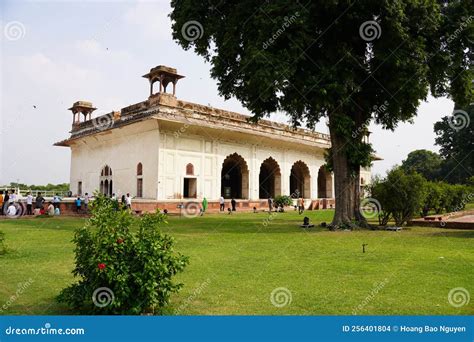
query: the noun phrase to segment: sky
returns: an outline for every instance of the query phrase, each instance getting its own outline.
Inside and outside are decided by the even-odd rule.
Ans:
[[[92,101],[99,115],[145,100],[149,94],[149,85],[147,80],[141,77],[154,66],[165,65],[177,68],[179,74],[187,76],[177,84],[177,97],[184,100],[242,113],[251,114],[235,99],[226,100],[218,94],[216,81],[210,78],[210,65],[192,51],[184,51],[171,37],[171,22],[167,15],[171,10],[168,0],[139,2],[125,1],[48,1],[37,0],[29,2],[15,1],[0,1],[0,8],[0,144],[0,185],[17,181],[30,184],[62,183],[69,181],[70,153],[69,148],[52,146],[54,143],[68,137],[72,122],[72,113],[67,110],[76,100]],[[426,102],[421,103],[413,124],[403,122],[393,133],[371,124],[372,134],[370,138],[377,153],[383,160],[374,162],[373,173],[384,175],[386,171],[406,158],[409,152],[418,149],[439,150],[434,144],[435,135],[433,129],[434,123],[453,111],[453,104],[449,99],[429,97]],[[288,121],[283,113],[275,113],[270,118],[282,122]],[[317,127],[318,132],[329,133],[325,123],[321,122]]]

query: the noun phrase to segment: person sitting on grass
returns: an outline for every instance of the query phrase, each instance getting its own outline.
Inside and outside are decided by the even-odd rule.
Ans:
[[[82,201],[80,197],[78,196],[76,200],[75,199],[76,210],[78,214],[81,212]]]
[[[11,202],[8,207],[7,212],[7,216],[12,217],[12,216],[16,216],[17,210],[13,202]]]
[[[47,208],[47,214],[50,216],[54,216],[55,212],[55,208],[52,202],[49,202],[49,204]]]

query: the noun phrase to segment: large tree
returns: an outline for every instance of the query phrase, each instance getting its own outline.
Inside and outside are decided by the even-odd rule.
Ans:
[[[443,161],[439,154],[431,151],[422,149],[423,150],[416,150],[409,153],[406,159],[402,161],[401,168],[406,173],[416,172],[424,176],[428,180],[432,181],[437,179],[440,175],[440,169]]]
[[[334,170],[336,206],[333,226],[342,226],[362,219],[359,214],[359,171],[361,166],[370,166],[373,147],[362,138],[371,119],[387,129],[394,129],[400,121],[409,121],[415,116],[419,103],[426,98],[430,89],[434,96],[450,95],[461,101],[471,94],[471,75],[469,68],[472,56],[473,29],[472,25],[473,1],[402,0],[308,0],[303,2],[287,0],[257,1],[253,0],[232,1],[228,0],[212,1],[172,0],[173,37],[186,49],[192,48],[212,65],[211,76],[217,80],[220,93],[226,98],[234,96],[254,114],[253,120],[257,120],[276,111],[286,112],[295,126],[304,124],[312,129],[321,118],[326,118],[330,130],[332,146],[328,154],[328,165]]]
[[[446,116],[434,125],[434,130],[437,135],[436,140],[436,144],[440,146],[440,152],[444,159],[441,172],[443,180],[446,180],[452,183],[467,183],[469,178],[474,176],[474,103],[462,109],[456,109],[453,115]]]

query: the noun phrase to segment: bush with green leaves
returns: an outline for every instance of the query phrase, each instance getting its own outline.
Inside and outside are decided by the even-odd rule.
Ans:
[[[400,168],[395,168],[387,173],[387,177],[372,187],[372,197],[379,202],[384,215],[382,223],[386,224],[391,216],[397,225],[401,226],[414,217],[420,211],[424,204],[427,194],[427,182],[424,177],[416,173],[406,173]]]
[[[86,225],[75,232],[74,240],[75,246],[75,267],[72,274],[79,279],[76,283],[62,290],[57,299],[84,313],[107,314],[134,314],[151,313],[160,314],[169,301],[171,293],[178,292],[182,285],[173,281],[173,277],[184,269],[188,262],[188,258],[174,251],[174,240],[159,230],[159,225],[166,223],[164,215],[157,212],[152,214],[148,213],[136,219],[129,210],[117,210],[114,201],[99,194],[90,206],[92,216]],[[139,227],[132,227],[135,223]]]
[[[5,243],[5,236],[4,232],[0,231],[0,255],[5,254],[7,250]]]
[[[274,205],[278,207],[283,208],[286,206],[290,206],[293,205],[293,200],[290,196],[284,195],[278,195],[280,196],[276,196],[274,200]]]

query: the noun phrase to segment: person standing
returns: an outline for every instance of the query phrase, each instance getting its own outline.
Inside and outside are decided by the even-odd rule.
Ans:
[[[231,200],[232,211],[236,211],[236,201],[233,197]]]
[[[12,189],[8,199],[9,203],[13,203],[16,202],[17,197],[15,193],[15,191],[16,190]]]
[[[8,208],[9,202],[9,191],[7,190],[6,189],[3,203],[3,207],[1,209],[3,214],[3,212]]]
[[[225,207],[225,200],[223,196],[222,195],[219,199],[220,209],[221,212],[224,211]]]
[[[39,192],[35,200],[35,208],[40,210],[43,209],[43,205],[45,201],[45,200],[42,196],[41,192]]]
[[[32,210],[33,196],[32,196],[30,191],[29,193],[28,191],[26,200],[27,206],[27,215],[32,215]]]
[[[126,198],[126,207],[131,210],[132,200],[132,199],[129,193],[127,193]]]
[[[0,191],[0,215],[3,215],[3,206],[4,202],[3,191]]]
[[[87,213],[88,210],[88,206],[90,198],[87,192],[86,191],[84,198],[84,208]]]
[[[269,212],[271,212],[273,208],[273,199],[271,196],[268,198],[268,202]]]
[[[299,201],[299,206],[298,204],[299,210],[299,214],[302,214],[304,211],[304,200],[302,196]]]
[[[81,210],[82,205],[82,201],[80,197],[78,196],[76,200],[75,199],[76,210],[79,215]]]
[[[204,197],[202,203],[202,211],[203,209],[202,213],[204,214],[206,211],[208,206],[208,202],[206,198],[207,197]]]
[[[61,198],[57,192],[53,198],[53,206],[56,208],[58,208],[61,200]]]

